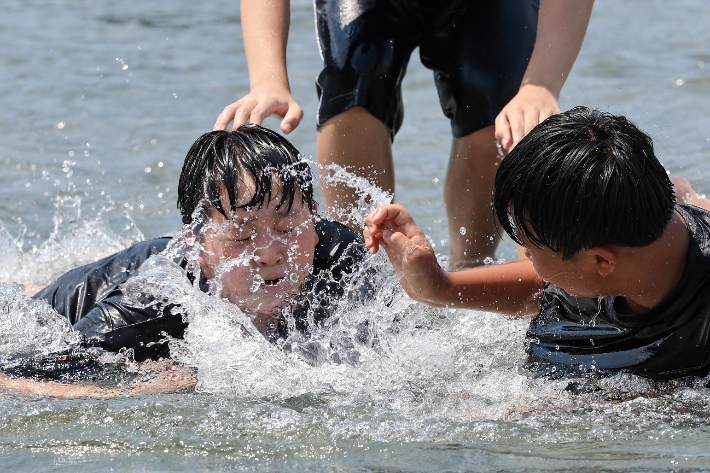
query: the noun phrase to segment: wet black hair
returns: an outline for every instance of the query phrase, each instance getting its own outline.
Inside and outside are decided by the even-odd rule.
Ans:
[[[200,217],[205,219],[210,206],[228,218],[237,210],[237,199],[242,172],[252,177],[255,183],[255,191],[250,200],[238,208],[263,208],[280,189],[272,189],[275,177],[279,183],[282,194],[277,209],[285,205],[290,213],[297,190],[301,192],[302,203],[307,204],[310,211],[314,212],[313,178],[309,165],[290,142],[275,132],[257,125],[246,124],[233,131],[214,131],[206,133],[197,139],[188,152],[183,165],[179,182],[177,206],[181,212],[183,224],[192,224],[196,209],[200,209]],[[224,209],[222,198],[225,192],[229,200],[229,210]]]
[[[534,128],[501,162],[495,178],[494,207],[499,224],[517,243],[522,243],[518,235],[524,235],[534,246],[551,248],[566,260],[584,249],[600,245],[639,247],[651,244],[661,236],[672,216],[676,198],[667,173],[654,154],[652,139],[624,117],[584,107],[578,107],[550,117]]]

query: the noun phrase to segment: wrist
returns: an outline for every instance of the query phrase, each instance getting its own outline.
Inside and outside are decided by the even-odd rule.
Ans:
[[[270,77],[258,78],[250,79],[250,93],[264,91],[273,94],[281,94],[285,93],[289,95],[291,94],[290,87],[287,79],[281,79]]]
[[[519,92],[526,90],[534,90],[538,92],[545,92],[549,94],[556,100],[558,100],[561,89],[564,82],[557,84],[546,82],[542,80],[530,79],[524,78],[522,82],[520,87]]]

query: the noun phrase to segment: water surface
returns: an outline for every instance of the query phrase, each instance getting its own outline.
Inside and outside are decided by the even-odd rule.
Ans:
[[[261,358],[252,364],[236,355],[223,371],[210,364],[214,353],[202,353],[201,394],[140,396],[102,400],[56,400],[0,395],[0,467],[6,471],[327,471],[569,471],[698,471],[710,469],[709,391],[700,383],[667,391],[638,378],[619,376],[607,381],[602,394],[573,394],[565,382],[537,379],[523,369],[525,323],[479,312],[434,310],[409,302],[386,277],[381,290],[388,290],[396,303],[388,307],[375,304],[343,315],[353,323],[365,316],[377,321],[382,350],[361,349],[361,364],[308,364],[267,347],[253,347],[239,338],[223,343],[240,353],[251,347]],[[2,223],[0,271],[2,277],[41,282],[140,240],[177,232],[181,224],[175,204],[177,179],[184,154],[197,136],[210,129],[222,107],[249,91],[237,5],[214,2],[111,2],[103,0],[5,0],[0,18],[0,131],[0,219]],[[657,153],[669,171],[687,176],[701,192],[710,192],[710,101],[710,5],[705,1],[597,0],[583,50],[560,96],[561,106],[587,105],[626,115],[655,138]],[[404,85],[406,117],[395,144],[398,201],[405,204],[445,256],[448,240],[442,193],[450,140],[450,127],[440,111],[431,73],[420,65],[415,52]],[[294,0],[288,57],[292,90],[307,114],[301,126],[289,137],[306,156],[315,155],[315,77],[320,67],[310,1]],[[34,313],[20,301],[2,320]],[[497,258],[515,259],[510,241],[503,243]],[[402,322],[392,324],[396,314],[406,314]]]

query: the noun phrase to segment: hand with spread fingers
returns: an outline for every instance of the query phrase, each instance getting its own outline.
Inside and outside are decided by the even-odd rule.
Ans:
[[[366,227],[363,233],[366,245],[372,254],[378,253],[380,247],[384,248],[395,270],[399,276],[402,286],[413,299],[433,305],[444,306],[442,302],[437,301],[437,296],[443,293],[443,289],[447,284],[447,273],[438,263],[435,253],[422,231],[415,223],[408,211],[400,205],[392,204],[379,207],[366,218]]]
[[[226,130],[230,122],[233,121],[232,129],[235,130],[240,126],[249,122],[259,125],[269,116],[274,115],[282,119],[280,128],[287,135],[298,126],[303,116],[303,110],[292,96],[288,88],[274,86],[262,85],[237,101],[227,106],[219,116],[212,130]]]
[[[593,0],[579,0],[571,2],[567,0],[547,0],[541,2],[540,6],[535,44],[519,90],[498,115],[495,122],[495,137],[505,151],[509,151],[533,128],[550,116],[560,112],[558,101],[559,94],[571,70],[582,44],[593,6]]]
[[[560,108],[556,97],[546,87],[528,84],[521,87],[518,93],[503,109],[496,119],[495,128],[495,137],[504,149],[510,151],[530,130],[550,116],[560,112]]]
[[[292,96],[289,85],[286,63],[286,50],[290,19],[290,0],[241,0],[241,22],[245,52],[249,71],[250,93],[224,108],[214,124],[213,130],[226,130],[232,120],[234,130],[249,121],[260,126],[268,116],[275,115],[282,119],[280,126],[283,133],[288,134],[298,126],[303,116],[303,110]]]

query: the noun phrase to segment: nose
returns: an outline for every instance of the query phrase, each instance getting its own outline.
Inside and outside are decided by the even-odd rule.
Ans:
[[[265,235],[264,237],[257,239],[254,254],[254,260],[257,266],[272,266],[277,264],[282,261],[284,257],[283,246],[279,240],[270,235]]]

